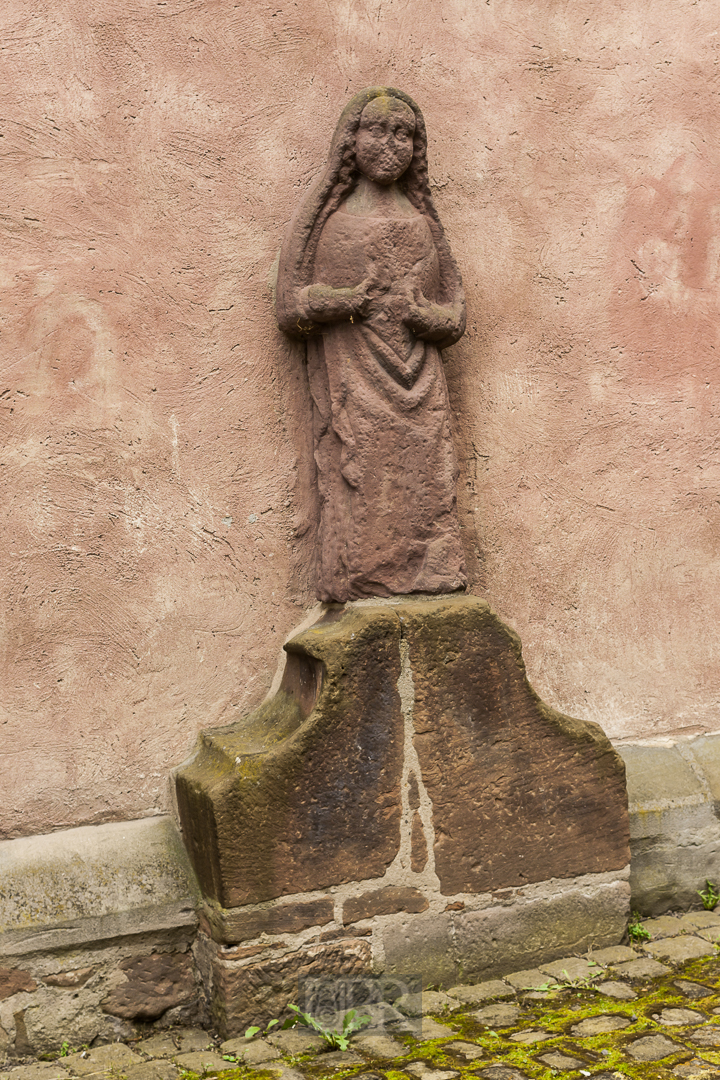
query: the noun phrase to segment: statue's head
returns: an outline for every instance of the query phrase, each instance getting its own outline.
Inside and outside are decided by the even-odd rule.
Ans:
[[[355,140],[355,163],[358,170],[371,180],[384,186],[392,184],[406,172],[413,158],[416,120],[413,110],[404,102],[394,96],[384,95],[375,97],[365,106],[361,114]]]

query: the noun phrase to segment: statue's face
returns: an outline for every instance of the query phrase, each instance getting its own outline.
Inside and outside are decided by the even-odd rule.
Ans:
[[[355,153],[357,167],[369,179],[386,186],[395,182],[408,168],[413,156],[413,137],[415,129],[415,117],[411,108],[400,100],[392,97],[376,97],[364,108],[356,136]]]

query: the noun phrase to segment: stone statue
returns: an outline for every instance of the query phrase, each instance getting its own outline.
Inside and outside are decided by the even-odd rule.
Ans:
[[[456,508],[457,467],[451,438],[448,393],[439,349],[458,341],[465,329],[465,303],[460,275],[434,207],[428,181],[425,124],[419,108],[407,94],[388,87],[372,87],[355,95],[342,113],[330,149],[327,167],[294,214],[283,244],[278,274],[277,317],[282,330],[307,341],[308,376],[314,405],[314,437],[320,499],[316,594],[323,602],[412,593],[448,593],[466,585]]]

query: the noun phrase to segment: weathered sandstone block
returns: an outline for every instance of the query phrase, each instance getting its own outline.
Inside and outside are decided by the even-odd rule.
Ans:
[[[152,953],[146,956],[130,959],[119,964],[126,980],[113,988],[100,1004],[104,1012],[129,1020],[155,1020],[169,1009],[189,1002],[197,995],[192,966],[192,958],[190,953]]]
[[[234,944],[266,934],[278,935],[298,932],[313,926],[320,926],[332,921],[334,913],[334,901],[329,897],[322,897],[311,901],[288,903],[260,909],[238,909],[226,910],[207,901],[201,913],[203,928],[216,941],[226,944]]]
[[[325,944],[315,943],[279,957],[269,957],[250,963],[226,958],[221,947],[215,946],[211,961],[213,994],[210,1006],[214,1022],[225,1039],[241,1033],[252,1023],[281,1015],[288,1003],[297,1000],[298,978],[326,975],[330,972],[347,975],[366,974],[370,972],[372,959],[370,945],[367,941],[353,937],[341,939]]]
[[[624,764],[598,725],[564,716],[545,706],[528,684],[519,640],[486,605],[472,596],[405,605],[396,608],[408,642],[415,696],[413,709],[414,739],[424,783],[433,808],[435,866],[443,893],[482,892],[533,882],[623,868],[630,860]]]
[[[330,610],[323,620],[287,644],[288,663],[278,694],[236,725],[204,734],[197,758],[177,775],[178,798],[186,841],[205,895],[225,909],[354,881],[380,880],[400,849],[403,754],[408,753],[408,805],[413,814],[405,886],[419,886],[412,876],[432,856],[442,895],[485,893],[549,880],[619,870],[629,863],[627,803],[623,762],[598,726],[563,716],[543,704],[528,684],[518,638],[476,597],[455,596]],[[247,915],[258,931],[272,932],[272,916]],[[346,903],[344,920],[356,909],[362,918],[366,897]]]
[[[388,886],[381,889],[371,891],[350,899],[345,904],[343,910],[343,922],[347,924],[378,915],[384,915],[405,912],[420,913],[428,908],[428,900],[418,888]]]
[[[397,682],[400,674],[400,622],[391,607],[348,610],[339,621],[321,622],[292,640],[286,647],[288,659],[283,683],[275,697],[234,726],[205,733],[198,757],[177,776],[178,801],[185,839],[204,893],[227,909],[360,878],[381,877],[398,850],[403,726]]]

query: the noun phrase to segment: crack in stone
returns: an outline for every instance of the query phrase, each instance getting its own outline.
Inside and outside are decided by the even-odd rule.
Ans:
[[[434,849],[435,835],[432,803],[423,781],[419,759],[414,743],[415,731],[413,717],[415,694],[409,644],[404,632],[401,619],[401,634],[400,643],[401,671],[397,683],[404,725],[404,742],[403,769],[401,781],[401,827],[400,846],[397,860],[404,871],[409,871],[411,867],[411,843],[413,819],[416,812],[421,822],[427,851],[427,861],[420,875],[436,878]],[[413,778],[417,787],[419,802],[417,809],[410,806],[410,791]]]

